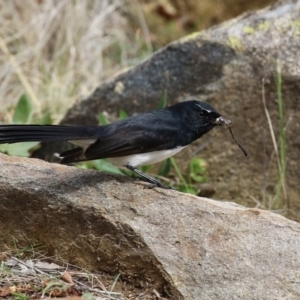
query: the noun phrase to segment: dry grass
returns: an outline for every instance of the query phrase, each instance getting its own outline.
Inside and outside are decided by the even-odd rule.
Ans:
[[[150,285],[141,287],[137,282],[132,283],[124,282],[119,273],[115,277],[99,272],[93,273],[62,261],[59,261],[35,251],[30,254],[27,248],[27,255],[19,251],[14,256],[4,252],[0,253],[0,298],[10,300],[45,299],[54,299],[99,300],[148,300],[165,299]]]
[[[124,14],[126,7],[123,0],[89,0],[85,1],[53,0],[35,0],[13,1],[0,0],[0,107],[3,121],[9,121],[8,108],[15,103],[24,92],[29,95],[34,103],[35,112],[50,111],[55,114],[55,122],[59,119],[66,110],[78,98],[88,94],[103,80],[119,70],[137,62],[132,58],[141,56],[142,46],[137,39],[143,39],[143,32],[137,37],[127,24]]]
[[[9,108],[16,103],[20,96],[25,92],[29,95],[34,104],[34,112],[38,114],[43,111],[51,112],[55,123],[59,120],[67,109],[78,99],[91,93],[104,79],[108,78],[120,70],[136,64],[151,53],[154,49],[182,36],[210,25],[228,18],[228,5],[223,1],[218,1],[212,5],[210,1],[203,1],[199,4],[191,1],[176,1],[112,0],[9,0],[0,0],[0,122],[11,122],[11,115]],[[238,13],[242,9],[238,7]],[[275,0],[264,0],[270,2]],[[215,17],[220,15],[224,17]]]

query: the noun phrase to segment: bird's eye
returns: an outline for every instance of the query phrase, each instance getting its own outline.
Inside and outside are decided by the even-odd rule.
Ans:
[[[205,115],[204,111],[199,111],[198,114],[199,117],[201,117]]]

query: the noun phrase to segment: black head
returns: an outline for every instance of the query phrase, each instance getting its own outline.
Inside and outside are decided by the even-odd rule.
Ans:
[[[229,129],[233,139],[242,151],[246,157],[250,157],[247,152],[240,143],[235,136],[231,128],[232,124],[231,120],[228,119],[220,115],[212,106],[207,103],[195,100],[184,102],[184,104],[185,114],[184,116],[186,124],[189,124],[189,128],[195,133],[193,139],[197,139],[209,131],[215,126],[221,126]]]
[[[216,126],[230,126],[231,121],[223,117],[218,113],[216,109],[209,104],[204,102],[195,100],[183,102],[185,110],[185,121],[189,126],[196,134],[198,138],[209,131]]]

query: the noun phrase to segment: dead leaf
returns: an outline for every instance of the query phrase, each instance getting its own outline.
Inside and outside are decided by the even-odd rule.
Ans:
[[[69,283],[73,285],[75,284],[70,273],[68,271],[64,271],[61,276],[61,279],[68,283]]]
[[[16,292],[17,288],[16,286],[10,286],[9,289],[11,293],[14,292]]]
[[[0,286],[0,297],[4,297],[10,294],[11,291],[10,290],[9,286],[5,286],[1,288]]]
[[[0,255],[0,261],[5,261],[9,258],[8,257],[7,253],[3,252],[1,252]]]
[[[52,298],[53,297],[62,297],[67,296],[66,291],[65,291],[61,289],[53,289],[50,294]]]
[[[74,287],[70,287],[67,291],[67,293],[68,295],[73,297],[74,296],[80,296],[83,294],[75,288]]]
[[[55,270],[62,269],[62,267],[54,263],[51,263],[39,261],[37,262],[35,262],[34,265],[35,268],[46,270]]]

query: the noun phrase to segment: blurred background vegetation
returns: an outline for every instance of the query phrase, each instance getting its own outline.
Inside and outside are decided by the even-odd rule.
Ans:
[[[168,43],[192,32],[201,30],[236,16],[243,12],[265,6],[275,0],[217,0],[213,1],[207,0],[196,1],[192,0],[102,0],[59,0],[26,0],[22,1],[14,0],[7,1],[0,0],[0,122],[11,122],[13,117],[13,109],[22,94],[26,93],[32,101],[34,115],[47,112],[51,112],[54,124],[58,122],[69,107],[77,100],[92,92],[102,81],[129,67],[134,66],[147,57],[154,51],[164,46]]]

